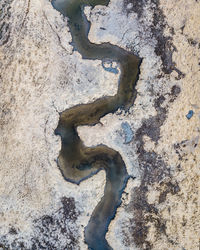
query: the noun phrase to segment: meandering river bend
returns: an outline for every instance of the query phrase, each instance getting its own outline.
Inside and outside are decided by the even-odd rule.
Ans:
[[[84,13],[84,6],[88,5],[93,8],[97,5],[108,5],[110,0],[52,0],[53,7],[68,18],[68,23],[72,38],[72,46],[81,54],[83,59],[100,60],[103,62],[107,59],[118,64],[121,72],[119,79],[119,84],[117,94],[113,96],[108,96],[98,99],[92,103],[86,104],[81,104],[73,107],[62,112],[55,133],[61,137],[62,145],[58,160],[58,165],[65,179],[70,182],[77,184],[85,180],[103,169],[106,173],[106,183],[103,197],[96,207],[92,214],[88,224],[85,229],[85,241],[90,249],[97,250],[105,250],[112,249],[105,238],[110,222],[114,217],[117,209],[121,202],[121,196],[129,177],[125,164],[120,154],[115,150],[104,145],[99,145],[95,147],[86,147],[80,138],[77,131],[77,127],[81,125],[94,125],[98,123],[102,117],[109,113],[113,113],[119,109],[127,109],[133,105],[136,95],[135,87],[139,73],[139,67],[141,60],[133,54],[119,47],[109,43],[95,44],[90,42],[88,38],[88,34],[90,27],[90,23],[87,19]]]

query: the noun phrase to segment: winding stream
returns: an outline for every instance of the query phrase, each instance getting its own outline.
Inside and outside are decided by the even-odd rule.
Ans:
[[[109,43],[97,44],[91,43],[88,38],[88,34],[90,27],[90,23],[83,12],[84,6],[89,5],[93,8],[97,5],[103,5],[107,6],[110,0],[53,0],[52,4],[54,8],[64,15],[68,17],[68,23],[72,37],[72,46],[81,54],[83,59],[97,60],[102,60],[102,66],[104,67],[104,61],[108,59],[113,62],[116,62],[120,67],[121,72],[117,94],[113,96],[108,96],[98,99],[92,103],[78,105],[66,110],[61,113],[58,126],[55,131],[56,134],[61,136],[62,145],[58,160],[58,165],[65,179],[70,182],[77,184],[95,174],[102,169],[106,171],[106,183],[103,197],[96,207],[92,214],[88,224],[85,230],[85,241],[90,249],[97,250],[103,250],[112,249],[109,245],[105,238],[108,227],[111,221],[114,217],[117,209],[121,202],[121,196],[129,177],[125,164],[120,154],[116,151],[104,145],[99,145],[95,147],[86,147],[80,138],[77,131],[77,127],[81,125],[94,125],[98,123],[102,117],[109,113],[113,113],[119,109],[127,109],[133,105],[136,95],[135,86],[138,76],[138,72],[140,59],[131,53],[119,47]],[[113,74],[116,72],[116,68],[110,69]]]

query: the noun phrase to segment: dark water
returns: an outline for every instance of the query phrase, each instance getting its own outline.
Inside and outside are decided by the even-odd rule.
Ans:
[[[82,56],[82,58],[94,60],[97,59],[102,60],[102,66],[104,66],[104,61],[108,59],[112,62],[117,62],[120,67],[121,72],[117,94],[114,96],[108,96],[98,99],[93,103],[78,105],[64,111],[60,116],[59,123],[55,131],[56,134],[61,136],[62,145],[58,160],[59,167],[65,179],[70,182],[77,184],[95,174],[102,169],[106,171],[106,183],[103,197],[96,207],[92,214],[88,224],[85,230],[85,241],[90,249],[99,250],[113,249],[108,244],[105,237],[110,221],[114,218],[117,208],[121,202],[121,196],[129,177],[126,168],[125,164],[120,154],[116,151],[104,145],[99,145],[95,147],[85,147],[77,132],[77,127],[81,125],[93,125],[99,122],[100,118],[109,113],[115,112],[118,108],[127,109],[132,106],[136,95],[135,86],[137,79],[140,59],[131,53],[109,43],[104,43],[99,45],[92,43],[88,40],[88,33],[90,28],[90,24],[87,20],[83,12],[83,6],[88,5],[94,7],[97,5],[103,5],[108,6],[109,0],[52,0],[52,6],[64,15],[68,17],[68,23],[72,37],[72,45]],[[117,73],[116,68],[108,68],[110,72]]]

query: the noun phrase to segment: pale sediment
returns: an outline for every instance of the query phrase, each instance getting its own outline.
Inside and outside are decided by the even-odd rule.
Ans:
[[[154,1],[123,1],[113,0],[108,7],[96,7],[91,11],[87,9],[92,25],[89,37],[95,43],[109,42],[137,53],[144,58],[141,67],[141,76],[137,86],[138,95],[133,108],[127,113],[118,111],[114,115],[109,114],[101,119],[101,123],[89,129],[86,125],[78,129],[79,135],[87,146],[95,145],[102,143],[120,152],[127,167],[128,173],[136,176],[135,180],[128,185],[123,196],[123,202],[113,222],[109,227],[108,242],[115,249],[155,249],[198,249],[198,211],[197,202],[198,198],[199,132],[199,44],[199,2],[171,1],[166,2],[160,1],[160,6]],[[80,55],[69,45],[71,38],[66,21],[53,9],[48,1],[26,1],[18,0],[12,2],[9,14],[3,9],[7,17],[7,29],[0,29],[4,34],[0,49],[1,65],[0,101],[1,115],[0,173],[1,177],[0,192],[1,207],[0,230],[0,244],[18,250],[23,245],[30,250],[34,243],[36,247],[49,247],[42,231],[45,230],[49,244],[55,249],[63,248],[88,249],[83,243],[83,229],[87,224],[92,212],[102,196],[105,176],[102,172],[76,187],[63,180],[55,161],[58,156],[61,145],[60,141],[53,132],[57,125],[60,112],[79,103],[88,103],[104,95],[112,95],[116,94],[118,76],[104,70],[100,61],[82,60]],[[120,125],[126,121],[131,126],[134,136],[130,143],[125,144],[125,135]],[[189,110],[194,110],[194,115],[188,120],[186,116]],[[59,239],[54,237],[55,228]],[[68,198],[62,201],[63,195]],[[9,1],[0,1],[5,4]]]

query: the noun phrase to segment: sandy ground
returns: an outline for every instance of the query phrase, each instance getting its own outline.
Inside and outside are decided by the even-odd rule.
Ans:
[[[95,43],[110,42],[136,53],[143,59],[137,86],[137,99],[128,113],[120,110],[113,115],[109,114],[102,119],[100,124],[92,127],[82,126],[78,131],[85,144],[91,146],[102,143],[120,152],[126,164],[129,173],[137,178],[129,181],[122,200],[122,204],[110,226],[107,238],[113,249],[153,249],[157,250],[172,249],[198,250],[199,246],[199,209],[199,179],[200,148],[199,144],[200,120],[200,87],[199,83],[200,73],[200,1],[161,1],[159,5],[156,1],[112,0],[108,7],[85,8],[85,13],[92,24],[88,39]],[[0,38],[0,195],[0,245],[15,249],[51,249],[88,249],[84,243],[83,232],[92,212],[102,196],[106,173],[102,172],[77,186],[66,182],[61,175],[56,163],[60,148],[60,138],[54,135],[60,112],[77,104],[90,102],[100,97],[116,93],[119,76],[105,71],[99,61],[82,60],[80,55],[72,50],[70,43],[71,39],[66,20],[56,11],[47,0],[19,0],[7,1],[1,0],[0,24],[2,36]],[[123,125],[126,121],[134,136],[130,142],[126,144],[126,132]],[[191,109],[194,115],[189,120],[186,116]]]

